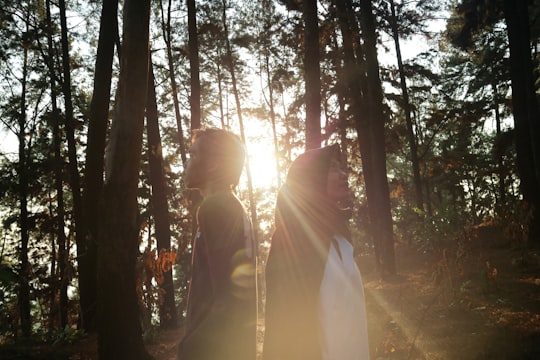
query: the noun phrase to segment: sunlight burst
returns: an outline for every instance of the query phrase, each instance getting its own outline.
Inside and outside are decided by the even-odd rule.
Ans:
[[[248,152],[249,164],[254,188],[268,188],[277,186],[277,181],[276,158],[274,152],[274,147],[271,138],[265,137],[266,138],[248,139],[246,144]]]

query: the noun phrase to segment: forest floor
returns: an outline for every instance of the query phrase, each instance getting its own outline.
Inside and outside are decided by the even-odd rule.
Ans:
[[[420,251],[406,244],[396,244],[395,250],[398,275],[382,282],[376,273],[372,254],[363,257],[359,260],[366,291],[371,360],[397,359],[418,360],[458,359],[463,360],[511,360],[540,359],[540,251],[521,247],[500,241],[500,235],[493,230],[478,229],[462,240],[430,251]],[[21,347],[8,349],[0,347],[0,359],[56,359],[89,360],[97,359],[97,338],[89,336],[72,344],[52,347],[33,346],[30,351],[22,351]],[[146,344],[147,351],[157,360],[174,360],[177,344],[181,336],[181,330],[161,332],[155,340]]]

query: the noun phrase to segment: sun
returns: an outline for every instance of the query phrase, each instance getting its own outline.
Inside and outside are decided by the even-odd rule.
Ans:
[[[278,179],[276,159],[272,137],[270,136],[264,136],[250,139],[246,138],[246,145],[253,187],[258,189],[275,187],[278,186]]]
[[[250,149],[248,149],[249,167],[254,188],[269,188],[277,185],[277,179],[276,160],[274,153],[273,146],[268,146],[264,144],[258,143],[252,145]]]
[[[247,159],[253,187],[254,190],[275,190],[280,185],[278,181],[276,158],[272,129],[269,123],[266,123],[256,118],[250,118],[245,122],[244,131],[244,136],[247,155]],[[247,174],[246,167],[243,172],[240,181],[240,187],[247,187]]]

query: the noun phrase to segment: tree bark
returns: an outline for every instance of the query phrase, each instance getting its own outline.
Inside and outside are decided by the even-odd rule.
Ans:
[[[200,68],[199,55],[196,8],[195,0],[187,0],[188,18],[188,43],[190,67],[190,83],[191,93],[190,97],[191,129],[198,129],[201,125],[201,97],[200,74]]]
[[[384,116],[382,110],[382,89],[378,73],[378,64],[375,44],[376,38],[373,16],[370,3],[362,5],[362,34],[364,38],[364,47],[358,42],[360,30],[350,1],[344,1],[335,0],[335,4],[342,34],[344,50],[344,72],[343,77],[349,90],[349,94],[357,132],[365,184],[370,222],[368,232],[373,241],[377,268],[382,277],[395,274],[395,263],[393,247],[393,236],[388,185],[386,174],[386,158],[384,132]]]
[[[376,242],[380,248],[377,264],[383,276],[396,274],[394,251],[393,228],[386,167],[385,130],[385,118],[383,106],[383,95],[381,81],[379,75],[379,66],[377,56],[375,18],[373,14],[371,0],[360,0],[360,21],[364,42],[364,49],[366,61],[366,78],[368,86],[367,99],[371,125],[372,148],[371,155],[372,174],[365,174],[372,177],[375,201],[370,201],[369,206],[373,208],[372,231],[378,238]]]
[[[504,10],[508,34],[510,53],[510,68],[512,84],[512,107],[514,120],[517,160],[521,181],[521,189],[525,200],[532,214],[529,226],[529,240],[531,245],[540,245],[540,118],[533,79],[534,79],[532,62],[531,57],[529,19],[527,2],[522,1],[504,0]]]
[[[317,0],[303,0],[302,4],[303,8],[304,30],[304,67],[305,89],[306,125],[306,150],[321,147],[321,127],[320,123],[321,103],[320,57],[319,44],[319,32],[317,8]]]
[[[178,95],[175,69],[173,61],[171,38],[171,28],[170,24],[171,14],[171,0],[168,1],[167,18],[164,18],[163,9],[162,10],[162,24],[163,36],[166,46],[169,76],[171,83],[171,88],[178,134],[178,141],[180,154],[182,162],[185,168],[187,159],[186,148],[184,141],[184,134],[181,115],[180,112],[180,106],[178,100]]]
[[[276,122],[273,87],[273,84],[270,67],[270,57],[271,49],[269,49],[267,41],[265,42],[264,55],[265,74],[267,79],[268,93],[268,103],[272,128],[272,135],[274,148],[276,173],[277,187],[281,188],[281,179],[280,170],[278,138],[276,128]],[[271,28],[272,15],[274,11],[269,0],[265,0],[262,5],[266,16],[264,19],[265,22],[264,27],[265,31]]]
[[[87,235],[87,227],[85,219],[83,215],[83,209],[80,179],[77,155],[77,146],[75,138],[75,122],[73,116],[73,107],[71,87],[71,73],[68,35],[65,0],[59,0],[59,7],[61,26],[62,64],[63,81],[62,84],[62,92],[64,97],[65,115],[65,123],[64,121],[65,134],[68,146],[68,157],[69,161],[68,165],[69,177],[73,206],[73,217],[75,229],[75,236],[76,244],[83,246]],[[62,327],[67,323],[67,307],[68,303],[67,292],[68,280],[65,276],[65,268],[67,264],[67,256],[64,242],[62,249],[59,242],[59,265],[61,272],[61,309]]]
[[[20,110],[18,122],[18,148],[19,164],[18,169],[19,193],[18,191],[20,209],[19,220],[19,224],[21,232],[21,246],[19,252],[19,265],[20,265],[18,282],[19,287],[18,292],[18,302],[22,335],[28,339],[31,335],[30,292],[29,279],[30,281],[30,266],[28,258],[29,227],[28,196],[28,177],[27,173],[28,159],[26,152],[26,133],[25,129],[26,125],[26,91],[28,71],[28,47],[23,48],[23,64],[21,80],[21,93]]]
[[[406,80],[406,76],[403,64],[399,37],[398,24],[396,14],[394,1],[390,0],[392,17],[391,20],[392,33],[395,46],[399,72],[400,76],[400,83],[403,99],[402,105],[406,121],[407,135],[409,146],[413,177],[413,181],[416,197],[416,205],[418,209],[423,210],[423,202],[422,185],[418,155],[417,142],[411,117],[411,108]]]
[[[104,0],[101,15],[99,38],[95,65],[93,93],[89,111],[89,121],[87,139],[85,181],[83,192],[83,212],[87,225],[87,234],[82,244],[77,243],[77,248],[82,326],[87,332],[92,333],[97,330],[96,316],[97,312],[97,243],[103,184],[104,159],[106,136],[108,123],[112,73],[115,41],[118,33],[118,0]]]
[[[158,255],[163,251],[171,252],[171,236],[167,195],[168,191],[167,183],[164,171],[161,140],[155,89],[155,80],[153,72],[153,66],[150,58],[149,62],[148,95],[146,109],[147,129],[149,164],[149,178],[152,189],[151,200],[151,207],[155,225],[155,234],[157,245]],[[161,290],[159,311],[160,321],[160,328],[169,329],[176,327],[177,323],[176,309],[174,298],[174,286],[173,285],[172,267],[163,273],[163,282],[159,284]]]
[[[46,62],[48,66],[50,82],[51,100],[51,106],[52,110],[51,119],[53,124],[52,145],[54,157],[54,179],[56,195],[56,214],[54,215],[56,219],[56,232],[54,235],[57,239],[56,243],[58,247],[57,258],[58,256],[58,271],[51,272],[52,278],[51,295],[51,316],[52,324],[58,324],[62,330],[67,325],[68,301],[67,287],[68,283],[65,270],[67,261],[66,250],[65,219],[65,209],[63,185],[63,168],[62,143],[60,127],[61,120],[59,110],[57,106],[56,76],[55,61],[54,62],[55,51],[52,38],[52,25],[50,5],[50,1],[46,0],[47,32],[47,57]],[[56,293],[58,296],[58,304],[56,301]],[[52,248],[55,246],[53,241]]]
[[[237,85],[235,68],[232,50],[229,38],[226,13],[226,0],[222,1],[223,6],[222,19],[222,23],[225,35],[226,43],[226,52],[227,64],[230,72],[237,113],[239,121],[240,132],[240,136],[246,148],[246,165],[245,163],[247,179],[248,192],[250,207],[251,219],[253,226],[255,243],[258,243],[258,228],[257,213],[253,190],[253,185],[251,172],[249,162],[249,156],[246,142],[240,97]]]
[[[139,230],[137,197],[144,123],[144,114],[147,95],[148,73],[150,0],[125,0],[123,11],[123,44],[115,111],[112,124],[106,159],[106,176],[104,186],[103,229],[99,241],[98,273],[100,316],[98,335],[98,351],[100,360],[117,359],[151,359],[143,345],[136,287],[136,277],[135,266],[138,253]]]

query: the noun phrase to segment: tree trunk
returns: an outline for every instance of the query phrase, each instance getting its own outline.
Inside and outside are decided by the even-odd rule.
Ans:
[[[320,57],[319,44],[319,33],[317,7],[317,0],[303,0],[304,38],[304,67],[305,89],[306,123],[306,150],[321,147],[321,127],[320,123],[321,103]]]
[[[56,214],[53,214],[56,220],[55,234],[58,250],[57,255],[58,259],[58,272],[52,272],[51,291],[51,316],[53,327],[55,323],[62,329],[67,325],[67,315],[68,299],[67,288],[68,282],[65,271],[67,259],[66,252],[65,217],[64,192],[63,189],[63,167],[62,144],[60,126],[61,121],[60,114],[57,104],[56,81],[57,83],[55,64],[55,51],[52,38],[52,24],[50,6],[50,1],[46,0],[47,34],[47,52],[46,63],[48,66],[50,82],[51,102],[51,121],[53,125],[52,144],[54,159],[54,186],[56,193]],[[59,303],[56,303],[56,294],[58,294]]]
[[[52,335],[57,326],[57,312],[58,314],[57,305],[56,281],[57,275],[57,266],[56,235],[53,229],[49,235],[51,238],[51,252],[50,256],[51,260],[50,265],[50,276],[51,282],[49,296],[49,316],[48,333]],[[52,204],[52,200],[49,203],[49,216],[54,217],[54,210]],[[54,194],[49,194],[51,200],[54,198]]]
[[[28,71],[28,48],[23,48],[23,65],[21,81],[21,95],[20,110],[18,122],[18,148],[19,164],[18,168],[19,192],[19,202],[20,208],[19,223],[21,234],[21,244],[19,252],[19,277],[18,302],[21,328],[23,336],[27,338],[31,336],[30,294],[30,288],[29,284],[30,276],[30,265],[28,259],[29,226],[28,205],[28,182],[27,167],[29,166],[26,151],[26,134],[25,130],[26,122],[26,90]]]
[[[187,159],[186,148],[184,141],[184,134],[178,99],[178,95],[175,69],[173,61],[171,38],[171,28],[170,24],[171,14],[171,0],[168,1],[167,17],[165,20],[163,10],[161,8],[162,18],[162,25],[163,37],[166,45],[168,68],[171,85],[172,95],[177,126],[179,148],[183,166],[185,167]]]
[[[268,42],[264,41],[264,48],[263,53],[265,69],[264,67],[267,82],[268,92],[268,104],[270,113],[270,117],[272,129],[272,135],[275,157],[276,181],[277,187],[281,188],[281,180],[279,156],[279,149],[278,138],[276,128],[276,120],[274,100],[273,83],[270,65],[270,57],[271,51]],[[270,0],[264,0],[262,3],[263,11],[265,15],[264,20],[264,25],[263,27],[265,32],[271,28],[274,10],[271,6]],[[263,32],[260,36],[266,36]]]
[[[76,243],[82,245],[85,241],[87,234],[87,229],[86,222],[83,216],[80,179],[78,165],[76,143],[74,129],[73,109],[71,87],[71,75],[67,24],[65,0],[59,0],[59,5],[61,25],[62,65],[63,78],[62,87],[62,91],[64,96],[65,114],[65,132],[68,145],[69,171],[69,180],[71,189],[73,205],[73,218],[75,229],[75,233]],[[65,235],[62,225],[62,232],[64,236],[62,243],[59,242],[59,267],[61,279],[60,297],[61,324],[63,328],[67,323],[67,309],[68,303],[67,292],[68,280],[65,276],[65,269],[68,261],[66,253],[65,243]]]
[[[242,141],[246,147],[246,170],[251,218],[253,226],[255,243],[258,243],[258,232],[259,226],[258,226],[256,206],[253,191],[253,186],[251,172],[249,162],[249,158],[245,135],[240,98],[237,86],[236,75],[233,56],[229,38],[226,13],[226,0],[221,1],[223,5],[222,22],[226,40],[226,49],[227,53],[226,56],[227,60],[226,62],[228,66],[231,77],[231,81],[232,83],[240,129],[240,134]]]
[[[385,119],[383,105],[383,96],[381,82],[379,76],[379,67],[377,57],[375,19],[372,10],[371,0],[360,0],[360,9],[361,13],[360,20],[364,42],[364,50],[366,62],[366,77],[368,88],[366,95],[370,125],[371,146],[371,174],[365,173],[366,177],[372,177],[373,193],[374,201],[369,202],[373,216],[371,220],[373,234],[375,235],[375,246],[379,245],[377,264],[382,275],[394,275],[396,271],[395,266],[393,230],[386,166],[385,133]]]
[[[392,15],[391,22],[393,38],[395,46],[399,72],[400,76],[400,83],[403,99],[402,105],[406,121],[407,132],[407,136],[410,152],[410,157],[413,173],[413,181],[416,197],[416,205],[418,209],[423,210],[423,199],[421,178],[416,138],[411,117],[411,108],[406,81],[406,77],[403,65],[402,57],[401,53],[399,36],[398,25],[395,9],[395,5],[393,0],[390,1]]]
[[[199,54],[198,41],[196,7],[195,0],[187,0],[188,20],[188,43],[190,67],[190,82],[191,94],[190,99],[191,129],[198,129],[201,125],[201,97],[200,74],[200,69]]]
[[[150,0],[125,0],[123,11],[123,44],[116,104],[107,151],[106,176],[103,192],[104,203],[102,220],[103,228],[99,241],[98,281],[100,313],[98,345],[99,358],[103,360],[114,359],[151,359],[143,345],[136,289],[136,277],[135,266],[138,253],[139,230],[137,197],[144,123],[144,113],[147,95],[149,47],[149,32]]]
[[[395,266],[391,212],[386,171],[386,159],[384,131],[384,115],[382,111],[382,89],[378,73],[378,64],[376,50],[376,38],[373,15],[369,1],[362,4],[362,25],[365,48],[361,47],[358,39],[359,31],[351,1],[344,2],[335,0],[336,7],[343,39],[344,53],[344,79],[346,79],[358,137],[367,198],[370,221],[368,232],[373,240],[377,267],[379,272],[383,277],[395,274]]]
[[[512,84],[512,109],[513,109],[518,169],[521,181],[521,188],[524,198],[532,212],[529,228],[529,240],[531,245],[540,245],[540,119],[534,84],[533,68],[531,59],[529,19],[527,2],[520,1],[504,0],[504,10],[508,34],[510,53],[510,68]]]
[[[498,184],[497,208],[497,211],[500,215],[505,207],[506,199],[506,181],[505,177],[503,152],[498,150],[496,154],[497,160]],[[499,139],[502,133],[501,128],[501,117],[499,108],[500,104],[500,96],[498,90],[497,85],[494,80],[491,85],[493,91],[494,103],[493,105],[494,109],[495,120],[496,126],[496,135]]]
[[[270,109],[270,117],[272,128],[272,135],[274,148],[276,173],[277,187],[280,188],[281,186],[281,177],[280,172],[279,153],[278,138],[276,128],[276,118],[275,113],[273,87],[269,63],[269,51],[267,51],[265,55],[265,69],[267,77],[268,88],[269,94],[268,93],[269,100],[268,104]]]
[[[84,195],[83,202],[84,206],[83,211],[87,226],[87,235],[82,244],[77,243],[77,248],[82,326],[87,332],[92,333],[97,330],[96,316],[97,312],[97,254],[98,222],[101,212],[101,204],[103,184],[104,159],[105,145],[108,122],[114,47],[118,32],[118,0],[104,0],[101,15],[99,38],[96,59],[93,93],[89,111],[89,122],[87,140]]]
[[[159,127],[158,113],[155,88],[155,81],[153,71],[153,66],[150,57],[149,64],[148,95],[146,109],[147,128],[149,164],[149,178],[152,189],[151,200],[152,210],[155,226],[155,235],[157,244],[158,254],[171,251],[171,237],[167,196],[168,192],[167,184],[164,172],[161,139]],[[171,268],[163,272],[163,282],[159,284],[161,292],[159,297],[160,301],[159,316],[160,314],[160,327],[166,329],[174,328],[177,324],[177,319],[174,298],[174,289],[172,271],[172,265]]]

